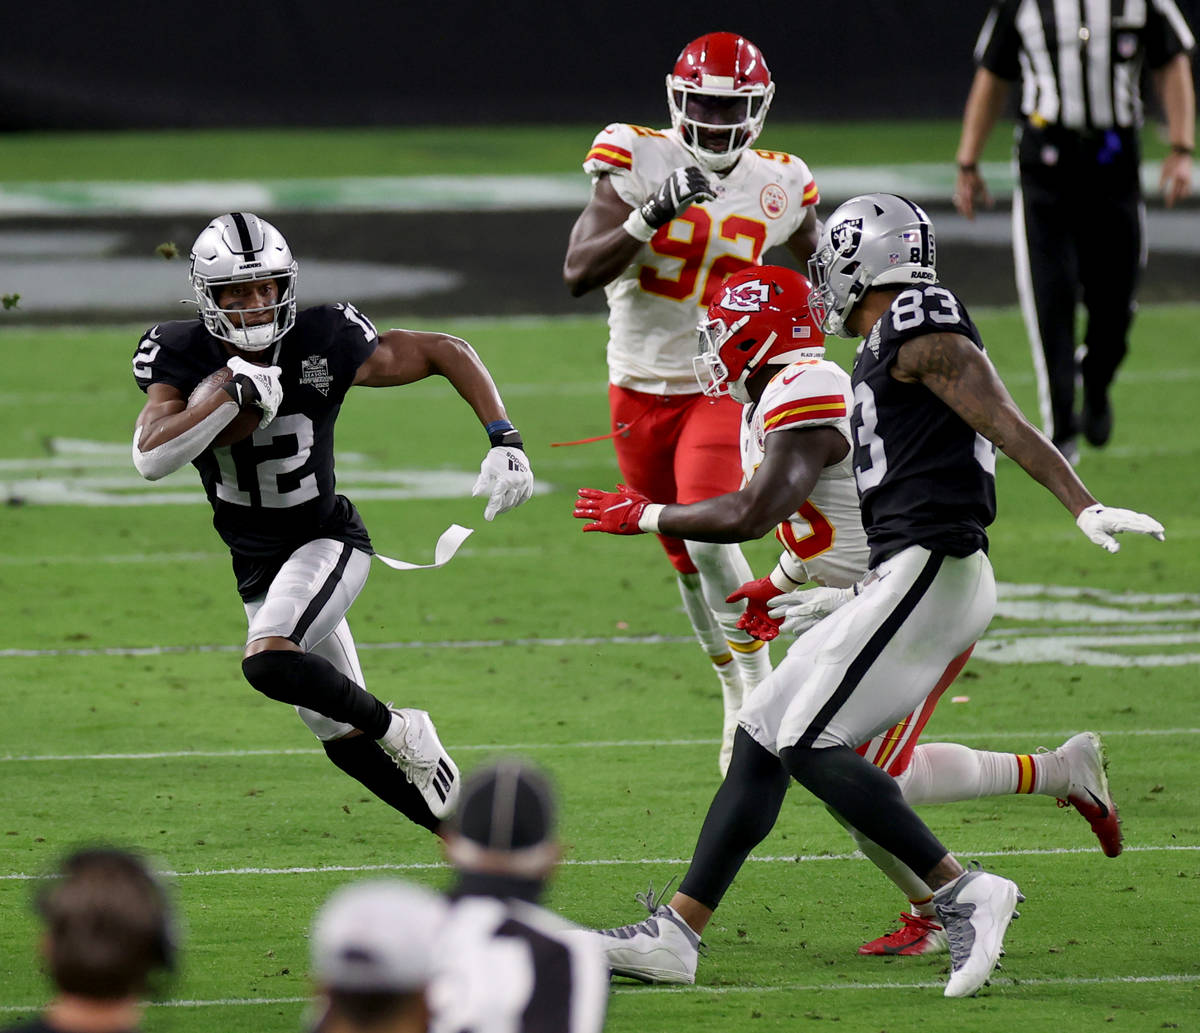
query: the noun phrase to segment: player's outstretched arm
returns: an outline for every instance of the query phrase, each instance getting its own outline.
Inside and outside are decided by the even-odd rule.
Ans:
[[[489,498],[484,515],[487,521],[528,500],[533,492],[533,477],[520,434],[509,420],[501,396],[489,371],[473,347],[466,340],[440,333],[392,329],[380,334],[376,349],[358,369],[354,384],[373,387],[400,386],[435,376],[444,376],[471,407],[489,435],[490,446],[471,494]]]
[[[1024,417],[987,356],[964,336],[952,333],[923,335],[904,343],[897,353],[892,375],[905,382],[920,382],[941,399],[969,425],[994,444],[1046,488],[1076,517],[1082,531],[1095,543],[1114,553],[1119,547],[1111,534],[1127,531],[1145,533],[1161,540],[1164,532],[1160,523],[1142,514],[1105,507],[1099,504],[1053,444]]]
[[[764,535],[804,503],[825,466],[837,461],[846,453],[846,441],[832,426],[776,432],[767,436],[764,459],[749,482],[742,489],[693,504],[656,504],[628,488],[645,506],[633,521],[644,532],[661,533],[696,541],[734,543],[752,540]],[[573,516],[602,524],[601,512],[615,503],[607,493],[587,488],[580,489]],[[623,529],[615,530],[607,526],[585,526],[583,530],[625,534],[640,533],[629,529],[630,517],[622,512]]]

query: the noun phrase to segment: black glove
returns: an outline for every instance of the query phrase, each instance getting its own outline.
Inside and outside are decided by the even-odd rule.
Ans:
[[[703,172],[696,165],[676,169],[643,204],[639,210],[643,219],[649,227],[656,230],[672,220],[682,211],[695,202],[715,200],[715,194]]]
[[[669,222],[690,205],[699,201],[714,200],[716,195],[703,172],[695,166],[677,168],[640,207],[633,210],[624,224],[624,229],[637,240],[648,241],[658,229]]]

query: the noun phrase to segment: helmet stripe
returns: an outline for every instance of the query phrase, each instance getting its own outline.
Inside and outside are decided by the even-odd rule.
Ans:
[[[244,213],[234,212],[231,217],[238,231],[241,245],[241,252],[245,255],[252,255],[254,251],[252,239]]]

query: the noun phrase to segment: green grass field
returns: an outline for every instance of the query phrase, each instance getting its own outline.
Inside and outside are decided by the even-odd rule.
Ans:
[[[1153,513],[1167,525],[1166,543],[1130,539],[1117,557],[1089,545],[1051,496],[1002,461],[991,558],[1003,584],[1045,586],[1019,598],[1014,588],[956,690],[970,702],[943,703],[926,736],[1024,753],[1090,727],[1105,733],[1128,845],[1121,859],[1105,860],[1082,819],[1043,797],[986,800],[925,809],[932,826],[956,851],[1017,879],[1028,896],[995,985],[972,1001],[943,1000],[945,960],[857,958],[857,944],[891,929],[904,903],[802,790],[791,793],[778,829],[748,865],[709,930],[697,987],[678,990],[615,986],[610,1030],[792,1030],[983,1031],[1195,1028],[1200,981],[1193,925],[1200,874],[1200,819],[1194,805],[1200,557],[1197,545],[1194,329],[1200,306],[1144,307],[1116,394],[1117,435],[1106,452],[1086,451],[1079,470],[1100,499]],[[307,997],[307,927],[315,907],[337,884],[383,868],[438,888],[448,881],[435,843],[331,768],[290,709],[261,698],[242,681],[237,663],[244,624],[228,567],[190,470],[155,486],[139,482],[128,461],[129,430],[141,402],[127,365],[141,327],[4,329],[5,382],[0,392],[0,490],[6,499],[0,568],[5,613],[0,660],[7,710],[0,737],[5,792],[0,857],[0,1024],[34,1009],[47,992],[32,963],[35,934],[28,880],[71,845],[96,839],[144,846],[172,873],[186,923],[186,963],[167,1004],[149,1009],[149,1030],[295,1032]],[[558,450],[547,443],[604,432],[606,424],[601,320],[430,322],[470,338],[493,369],[545,489],[526,506],[487,525],[467,491],[487,442],[465,406],[440,382],[351,395],[339,425],[340,487],[358,502],[380,551],[428,563],[436,536],[453,521],[477,530],[448,568],[401,574],[378,565],[351,615],[369,687],[383,698],[427,708],[464,769],[499,751],[517,750],[548,766],[562,791],[565,858],[549,903],[580,922],[609,925],[636,919],[633,892],[682,873],[716,782],[720,705],[716,682],[689,634],[666,563],[653,540],[582,536],[570,512],[575,487],[612,485],[618,475],[607,443]],[[1027,351],[1015,311],[975,312],[993,358],[1027,412],[1035,411]],[[760,572],[775,556],[770,540],[746,548]],[[834,341],[831,356],[848,363],[850,348]]]
[[[230,130],[109,133],[9,133],[0,154],[0,181],[229,179],[292,176],[375,176],[417,174],[517,174],[576,172],[589,144],[602,125],[583,124],[572,126],[506,126],[462,127]],[[814,165],[874,163],[884,153],[893,162],[952,161],[958,133],[958,123],[939,121],[924,123],[788,123],[770,121],[757,146],[793,150]],[[1008,133],[998,132],[985,156],[994,161],[1007,157]]]
[[[575,173],[599,125],[583,124],[571,126],[526,126],[233,130],[173,130],[119,133],[49,132],[7,134],[0,152],[0,182],[99,180],[158,181],[301,177]],[[799,153],[816,171],[830,166],[942,162],[951,167],[960,129],[957,121],[899,122],[824,122],[790,123],[771,120],[756,146]],[[985,161],[1007,161],[1012,134],[1002,125],[992,135],[982,156]],[[1159,161],[1168,150],[1161,128],[1151,124],[1142,134],[1145,158]]]

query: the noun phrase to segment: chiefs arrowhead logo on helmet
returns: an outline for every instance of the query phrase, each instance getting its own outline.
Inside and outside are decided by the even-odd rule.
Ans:
[[[771,287],[760,279],[753,279],[724,288],[722,297],[718,303],[719,307],[737,312],[759,312],[768,300]]]
[[[693,364],[703,392],[713,397],[728,393],[734,400],[747,405],[752,399],[746,382],[763,366],[785,366],[792,362],[822,354],[824,337],[809,309],[810,284],[804,276],[793,270],[776,266],[753,266],[733,274],[725,280],[709,307],[706,320],[699,327],[701,349]]]

